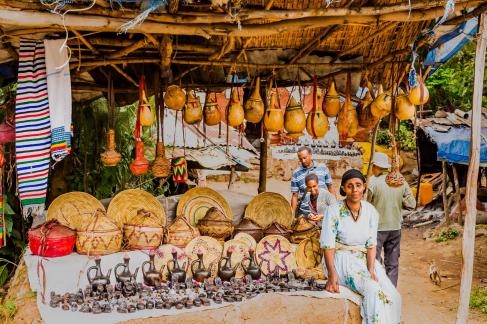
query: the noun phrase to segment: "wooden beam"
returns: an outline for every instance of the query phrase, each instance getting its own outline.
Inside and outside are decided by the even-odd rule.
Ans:
[[[474,17],[478,16],[484,12],[487,11],[487,3],[483,3],[485,4],[480,5],[472,11],[457,17],[452,18],[448,20],[443,24],[445,25],[458,25]]]
[[[92,44],[86,40],[86,39],[81,33],[76,30],[73,29],[71,30],[76,37],[77,38],[94,54],[98,54],[98,52]]]
[[[461,224],[463,223],[463,218],[461,206],[461,197],[459,181],[458,173],[456,168],[455,164],[452,164],[453,174],[454,181],[455,195],[456,201],[458,205],[458,212],[459,210],[458,219],[458,223]]]
[[[114,68],[116,72],[117,72],[121,75],[132,84],[137,87],[139,86],[138,82],[137,82],[129,75],[119,67],[117,65],[113,64],[109,65]]]
[[[265,6],[265,10],[270,10],[272,8],[274,1],[275,0],[268,0]]]
[[[231,36],[229,37],[228,37],[226,42],[225,43],[217,53],[215,53],[208,58],[209,61],[217,61],[230,52],[235,48],[235,37]]]
[[[110,3],[105,0],[96,0],[96,5],[97,5],[104,8],[111,8],[111,7]]]
[[[4,40],[3,43],[3,45],[7,51],[10,56],[16,61],[18,61],[19,57],[18,53],[17,52],[8,40]],[[0,28],[0,37],[3,37],[5,34],[2,28]]]
[[[467,323],[469,310],[469,304],[471,291],[474,261],[475,243],[475,232],[477,209],[476,209],[478,177],[480,160],[481,131],[482,109],[482,93],[484,85],[484,77],[486,56],[487,38],[487,13],[485,12],[480,16],[479,23],[479,32],[477,40],[477,44],[475,60],[475,65],[473,103],[471,118],[470,156],[467,176],[466,197],[466,215],[462,243],[462,269],[460,290],[459,307],[457,312],[456,323],[461,324]]]
[[[108,58],[120,58],[125,56],[133,52],[134,52],[148,44],[148,40],[145,38],[142,39],[137,41],[127,47],[126,47],[119,51],[109,55]]]
[[[445,161],[442,161],[442,197],[444,212],[445,221],[447,226],[451,225],[450,224],[449,210],[447,194],[448,181],[448,177],[446,163]]]
[[[155,47],[158,48],[160,44],[158,40],[151,34],[148,33],[144,33],[144,35],[149,42]]]
[[[329,36],[340,28],[340,26],[332,26],[328,27],[313,40],[303,47],[289,62],[290,64],[294,64],[296,62],[300,59],[306,56],[310,53],[321,44],[321,42]]]

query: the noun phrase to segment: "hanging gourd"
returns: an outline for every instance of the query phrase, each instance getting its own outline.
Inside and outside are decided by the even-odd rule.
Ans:
[[[230,104],[228,108],[227,117],[227,122],[229,126],[233,127],[237,127],[241,125],[243,123],[244,119],[244,110],[242,105],[238,97],[237,89],[233,89],[230,100]]]
[[[261,97],[260,92],[260,77],[255,78],[255,86],[250,97],[247,100],[244,106],[245,119],[252,123],[258,123],[262,120],[264,113],[264,103]]]
[[[266,110],[264,116],[264,126],[267,131],[271,133],[276,133],[282,129],[284,122],[284,118],[281,110],[278,105],[277,100],[277,87],[276,91],[271,93],[269,105]]]
[[[306,128],[309,135],[314,139],[322,138],[327,132],[329,127],[328,118],[322,110],[317,110],[317,80],[314,76],[313,97],[313,106],[312,110],[308,115],[306,122]]]
[[[187,99],[184,110],[183,111],[183,117],[184,121],[188,124],[194,124],[198,123],[202,120],[203,116],[203,112],[200,101],[199,100],[195,95],[193,91],[187,91]]]
[[[352,138],[357,134],[358,128],[358,117],[356,109],[353,106],[351,100],[351,76],[349,72],[347,76],[346,90],[346,94],[345,101],[338,115],[337,130],[338,128],[339,138],[342,140],[347,140],[348,138]]]
[[[284,127],[287,132],[287,136],[294,137],[299,137],[303,135],[303,131],[306,126],[306,118],[305,113],[301,105],[297,103],[298,102],[292,96],[286,110],[284,116]]]
[[[371,110],[371,104],[373,100],[371,93],[370,87],[369,89],[366,93],[364,98],[362,99],[357,107],[357,111],[359,119],[359,126],[364,128],[369,129],[373,128],[379,120],[378,118],[372,115]]]
[[[380,84],[377,97],[375,98],[371,104],[371,112],[373,116],[380,119],[386,116],[391,112],[392,106],[392,100],[391,93],[392,92],[388,91],[383,92],[382,87]]]
[[[399,187],[403,185],[405,181],[405,177],[401,174],[400,169],[400,159],[396,144],[394,133],[393,135],[389,130],[389,134],[391,138],[392,154],[391,172],[386,176],[385,181],[389,186],[394,187]]]
[[[140,176],[148,172],[149,166],[149,161],[145,158],[144,153],[144,144],[140,136],[141,125],[140,124],[140,110],[141,112],[140,105],[137,110],[136,126],[135,133],[135,158],[130,165],[130,169],[132,173],[136,176]],[[142,100],[142,91],[139,91],[139,102],[143,101]],[[142,81],[142,76],[140,80]],[[141,82],[138,84],[143,84]]]
[[[414,105],[411,102],[406,94],[401,90],[399,90],[399,94],[396,98],[395,104],[396,102],[395,116],[400,120],[406,120],[413,119],[415,115],[416,109]]]
[[[184,92],[179,86],[175,85],[171,85],[167,87],[166,92],[164,96],[164,102],[167,107],[174,110],[181,110],[184,106],[186,102],[186,96]]]
[[[161,102],[160,97],[156,93],[157,118],[157,140],[155,158],[152,164],[151,171],[152,175],[157,178],[166,178],[170,174],[171,168],[171,163],[165,156],[165,148],[163,140],[163,126],[164,106]]]
[[[148,127],[152,126],[155,120],[155,116],[154,111],[150,105],[147,99],[145,92],[145,78],[143,74],[140,78],[139,85],[139,106],[140,120],[140,124],[141,126]]]
[[[218,109],[216,97],[216,93],[215,93],[213,98],[209,93],[207,97],[205,104],[203,113],[205,125],[211,126],[219,124],[221,120],[220,110]]]
[[[429,92],[423,81],[421,77],[417,77],[414,79],[415,83],[411,85],[411,88],[409,92],[408,97],[410,101],[413,105],[423,105],[427,103],[429,99]]]
[[[117,166],[121,159],[121,154],[116,151],[115,131],[113,128],[114,120],[113,122],[114,114],[114,104],[115,106],[114,100],[113,81],[111,77],[111,72],[109,75],[108,90],[108,94],[110,114],[110,122],[112,126],[107,133],[107,150],[100,154],[100,158],[103,165],[107,167],[112,166]]]
[[[188,171],[187,162],[184,156],[179,156],[181,157],[176,157],[172,159],[173,179],[174,183],[184,183],[187,181],[188,177]]]
[[[340,98],[336,90],[335,80],[332,80],[329,88],[324,99],[322,109],[328,117],[335,117],[337,116],[340,109]]]

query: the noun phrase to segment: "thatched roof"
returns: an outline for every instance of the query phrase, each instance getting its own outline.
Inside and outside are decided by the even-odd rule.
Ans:
[[[145,21],[124,33],[120,33],[122,26],[142,12],[149,1],[79,0],[63,7],[56,7],[57,1],[46,1],[50,6],[27,0],[0,0],[0,24],[2,28],[4,49],[0,53],[0,60],[15,59],[20,37],[37,38],[64,38],[68,30],[68,44],[72,50],[71,65],[73,73],[73,89],[86,90],[106,89],[107,69],[113,69],[117,75],[116,92],[136,94],[137,77],[142,73],[152,73],[157,65],[162,68],[164,82],[179,82],[184,86],[204,88],[210,86],[227,87],[229,70],[237,71],[239,79],[245,80],[248,75],[276,76],[283,86],[291,84],[298,78],[303,82],[309,81],[315,74],[324,85],[329,78],[350,71],[356,73],[367,72],[369,80],[388,84],[404,70],[410,60],[412,46],[415,41],[419,48],[426,46],[437,36],[433,33],[418,41],[418,37],[434,25],[435,20],[443,16],[446,0],[425,1],[405,0],[200,0],[183,1],[168,0],[168,6],[161,6],[147,16]],[[456,0],[454,11],[449,14],[444,26],[454,26],[487,9],[486,1]],[[48,10],[64,13],[65,31],[62,16]]]

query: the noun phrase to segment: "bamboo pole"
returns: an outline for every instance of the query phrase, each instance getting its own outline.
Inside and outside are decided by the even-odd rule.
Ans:
[[[448,206],[447,190],[448,184],[448,179],[446,163],[445,161],[442,161],[442,176],[443,180],[442,187],[442,197],[444,212],[446,225],[449,226],[450,222]]]
[[[477,191],[477,182],[479,170],[480,158],[480,143],[482,108],[482,97],[486,55],[487,39],[487,14],[485,11],[481,16],[479,22],[479,34],[476,51],[473,102],[473,106],[471,120],[470,161],[468,171],[466,193],[466,214],[462,246],[462,269],[459,307],[457,313],[456,324],[462,324],[467,323],[473,271],[475,243],[476,207]]]
[[[113,64],[109,65],[112,66],[115,70],[117,72],[121,75],[127,80],[135,86],[137,87],[139,86],[138,82],[137,82],[129,75],[119,67],[117,65]]]
[[[461,197],[459,181],[458,174],[455,164],[452,164],[453,173],[454,183],[455,192],[455,196],[458,206],[459,213],[458,216],[457,222],[460,224],[464,223],[463,222],[463,215],[461,207]]]
[[[131,53],[136,51],[141,48],[146,46],[149,42],[145,37],[143,39],[139,40],[128,46],[116,52],[109,55],[108,58],[112,59],[113,58],[120,58],[125,56]]]
[[[260,155],[259,176],[259,180],[258,193],[266,192],[267,167],[268,161],[268,151],[267,147],[268,143],[268,134],[265,128],[264,123],[264,119],[262,119],[260,123],[261,127],[262,137],[260,141]],[[272,87],[272,79],[269,79],[266,86],[264,92],[265,104],[265,108],[267,111],[269,104],[269,99],[271,95]]]

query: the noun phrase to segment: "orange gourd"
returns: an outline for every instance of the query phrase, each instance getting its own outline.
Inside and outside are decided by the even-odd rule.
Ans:
[[[231,96],[230,103],[227,114],[227,122],[229,126],[236,127],[240,126],[243,123],[244,119],[244,110],[242,104],[240,103],[236,89],[233,89]]]
[[[246,102],[244,106],[245,118],[248,121],[252,123],[258,123],[262,120],[264,113],[265,107],[262,99],[260,95],[260,79],[261,78],[257,77],[255,83],[255,87],[251,95]]]
[[[277,105],[277,96],[276,92],[272,92],[269,105],[267,109],[264,114],[264,126],[268,132],[272,133],[276,133],[283,128],[284,121],[284,117],[281,110]]]
[[[210,95],[207,96],[207,100],[206,100],[203,114],[204,118],[204,121],[206,125],[211,126],[219,124],[221,120],[221,117],[220,112],[218,108],[216,98],[216,93],[213,99]]]
[[[335,117],[338,115],[340,108],[340,97],[336,90],[336,88],[335,81],[331,81],[330,87],[327,93],[323,102],[323,106],[322,109],[328,117]]]
[[[188,124],[195,124],[201,121],[203,117],[203,111],[199,99],[195,96],[193,91],[188,91],[187,94],[187,101],[184,108],[183,113],[183,117],[184,121]]]
[[[306,126],[306,117],[303,109],[301,105],[300,106],[292,96],[289,103],[286,109],[284,116],[284,127],[287,132],[287,135],[291,137],[299,137],[303,135],[303,131]]]
[[[339,138],[342,140],[346,140],[356,135],[358,131],[358,117],[356,109],[353,106],[351,100],[351,83],[351,77],[350,72],[347,76],[346,93],[345,101],[338,115],[337,130],[338,128]]]

